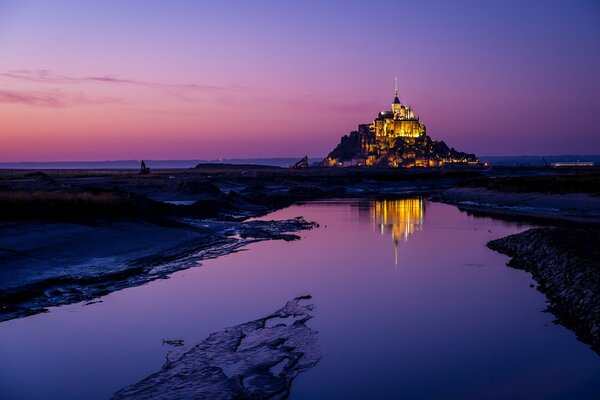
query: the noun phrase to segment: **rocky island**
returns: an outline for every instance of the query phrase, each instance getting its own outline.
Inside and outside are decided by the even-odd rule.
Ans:
[[[397,79],[396,80],[395,95],[390,111],[381,111],[372,123],[359,125],[358,130],[342,137],[340,142],[321,164],[325,166],[373,166],[396,167],[441,167],[445,165],[478,166],[479,161],[475,155],[458,151],[450,147],[443,141],[436,141],[426,134],[426,128],[410,106],[402,104],[398,96]]]

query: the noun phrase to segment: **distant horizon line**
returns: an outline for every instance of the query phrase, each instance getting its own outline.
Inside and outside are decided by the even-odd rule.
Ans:
[[[142,159],[120,159],[122,160],[94,160],[72,161],[0,161],[0,169],[87,169],[91,168],[98,169],[106,168],[129,169],[138,169]],[[143,159],[150,168],[192,168],[201,163],[246,164],[278,166],[284,167],[291,165],[303,157],[269,157],[243,158],[194,159]],[[548,154],[544,155],[512,155],[480,156],[479,159],[496,165],[521,164],[543,165],[545,163],[571,161],[588,161],[600,163],[600,154]],[[309,157],[309,163],[319,162],[326,157]]]
[[[158,159],[150,158],[128,159],[111,159],[89,160],[55,160],[33,161],[0,161],[0,165],[7,164],[41,164],[64,163],[100,163],[123,162],[141,162],[142,160],[146,162],[188,162],[192,161],[215,162],[235,161],[254,160],[277,160],[300,159],[304,156],[278,156],[276,157],[245,157],[215,158],[211,159],[205,158],[186,158],[178,159],[172,158]],[[590,154],[564,153],[566,154],[528,154],[506,155],[487,155],[479,156],[479,158],[515,158],[570,157],[600,157],[600,153]],[[308,156],[309,159],[323,159],[327,156]]]

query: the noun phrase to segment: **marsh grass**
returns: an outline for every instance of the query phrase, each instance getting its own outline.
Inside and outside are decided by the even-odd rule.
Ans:
[[[484,187],[489,190],[493,190],[503,192],[512,192],[523,193],[527,192],[540,193],[562,194],[571,193],[586,193],[594,195],[600,195],[600,173],[585,173],[583,174],[554,175],[538,176],[508,177],[488,178],[483,178],[465,181],[461,186],[474,187]]]
[[[50,191],[38,191],[32,192],[20,191],[12,192],[0,192],[0,219],[9,220],[37,219],[60,220],[75,220],[87,217],[96,217],[100,216],[110,218],[136,216],[141,210],[138,203],[127,194],[112,192],[105,192],[95,193],[86,191],[80,192]]]

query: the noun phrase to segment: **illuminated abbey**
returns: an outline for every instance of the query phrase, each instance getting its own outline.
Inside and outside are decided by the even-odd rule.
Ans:
[[[395,93],[391,111],[384,111],[380,112],[377,118],[366,128],[363,124],[359,127],[363,129],[368,128],[369,132],[374,132],[376,136],[381,139],[389,138],[404,137],[416,138],[425,135],[426,130],[425,125],[421,123],[411,108],[401,103],[398,96],[397,79],[395,85]]]
[[[394,97],[390,111],[381,111],[371,124],[360,124],[358,129],[343,137],[338,145],[327,157],[322,164],[326,166],[352,166],[425,167],[439,167],[449,164],[477,165],[478,161],[475,155],[457,151],[453,148],[449,148],[443,141],[434,141],[426,133],[426,128],[409,106],[402,104],[398,96],[397,78],[396,80]]]

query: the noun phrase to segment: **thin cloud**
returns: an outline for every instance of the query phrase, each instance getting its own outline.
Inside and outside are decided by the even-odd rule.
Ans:
[[[117,97],[100,97],[92,98],[82,93],[71,94],[60,91],[47,91],[49,92],[34,91],[0,90],[0,103],[17,104],[40,107],[59,108],[93,105],[101,105],[128,104],[124,99]]]
[[[79,83],[77,79],[55,74],[47,70],[33,70],[19,69],[17,70],[12,70],[0,72],[0,76],[7,78],[42,83]]]
[[[225,86],[190,83],[168,83],[140,80],[107,75],[72,76],[59,74],[43,69],[34,70],[26,69],[0,71],[0,78],[14,81],[18,80],[43,84],[74,86],[85,84],[96,84],[120,86],[132,86],[153,89],[181,101],[192,103],[196,103],[201,100],[197,95],[206,94],[213,94],[212,101],[218,104],[233,106],[247,103],[246,96],[253,90],[246,86],[233,84]],[[371,102],[361,101],[325,99],[315,93],[286,98],[266,96],[254,98],[252,103],[300,110],[307,112],[316,112],[341,114],[362,112],[366,109],[372,109],[375,105]],[[128,104],[121,98],[109,98],[91,99],[80,93],[79,96],[68,96],[64,93],[48,92],[20,92],[4,90],[0,95],[0,103],[20,103],[34,106],[55,107],[64,107],[91,104]],[[185,111],[181,114],[194,115],[196,113]],[[164,111],[169,114],[174,111]]]
[[[130,85],[165,90],[177,94],[184,92],[205,92],[212,93],[235,92],[244,92],[249,90],[247,86],[233,84],[224,86],[214,85],[204,85],[193,83],[165,83],[148,81],[117,77],[109,75],[95,75],[78,77],[56,74],[51,71],[42,69],[38,70],[19,69],[0,72],[0,77],[11,79],[22,80],[32,82],[51,84],[71,84],[100,83],[116,85]]]
[[[290,98],[264,98],[259,101],[263,104],[267,104],[271,106],[275,105],[307,112],[317,112],[343,114],[348,113],[350,114],[362,112],[366,110],[371,110],[376,107],[375,103],[371,101],[338,101],[322,98],[316,94],[307,94]]]
[[[165,110],[155,109],[135,108],[131,108],[133,110],[146,113],[157,114],[162,114],[179,116],[194,117],[205,117],[207,114],[200,112],[196,111],[180,110]]]
[[[43,95],[16,91],[0,90],[0,103],[12,103],[28,105],[32,106],[53,107],[60,107],[61,102],[54,96],[48,95]]]

